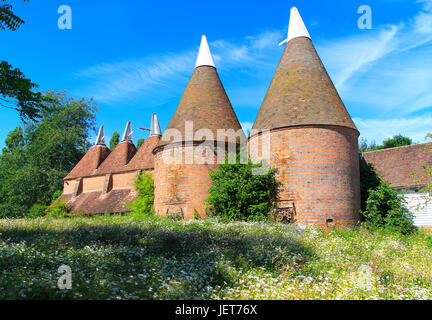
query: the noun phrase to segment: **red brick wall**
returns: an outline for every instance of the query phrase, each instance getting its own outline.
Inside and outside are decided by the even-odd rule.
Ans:
[[[427,167],[432,166],[432,142],[427,143],[418,144],[374,151],[364,153],[363,156],[368,163],[372,163],[375,169],[386,181],[390,182],[392,187],[396,188],[401,187],[412,187],[427,184],[432,182],[432,179],[428,179],[426,173],[428,172],[421,166],[425,165]]]
[[[359,161],[358,150],[358,134],[355,130],[343,127],[320,127],[294,127],[271,131],[269,139],[265,139],[265,134],[253,136],[250,140],[250,148],[255,142],[259,149],[270,148],[270,156],[269,165],[278,169],[277,179],[283,183],[280,193],[280,201],[294,201],[297,213],[297,222],[325,226],[328,219],[332,219],[335,225],[350,225],[356,223],[359,217],[360,201]]]
[[[153,174],[155,189],[154,207],[156,215],[164,215],[168,213],[183,213],[185,218],[193,218],[195,210],[203,217],[207,216],[205,201],[208,196],[208,190],[211,184],[208,169],[216,169],[216,155],[214,151],[205,153],[201,153],[197,146],[182,147],[184,146],[175,146],[177,147],[166,148],[156,152],[155,157],[155,166]],[[202,154],[206,163],[198,165],[197,161],[193,161],[188,165],[184,156],[186,153]],[[175,159],[178,161],[170,163],[167,159]],[[175,158],[172,152],[178,152]]]

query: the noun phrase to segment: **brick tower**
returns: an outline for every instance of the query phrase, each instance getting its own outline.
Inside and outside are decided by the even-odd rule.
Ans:
[[[186,218],[191,218],[197,213],[203,217],[207,215],[205,201],[208,196],[208,189],[210,185],[209,169],[216,169],[218,161],[224,161],[226,148],[236,147],[241,141],[246,139],[219,77],[205,37],[203,35],[194,72],[186,88],[173,117],[157,146],[153,151],[155,158],[154,180],[155,188],[154,208],[157,215],[180,214]],[[223,136],[222,132],[228,135]]]
[[[297,9],[292,7],[288,33],[287,44],[253,126],[249,139],[249,147],[258,160],[263,157],[261,152],[267,150],[269,165],[278,169],[278,178],[282,183],[280,194],[279,210],[293,213],[292,220],[301,223],[320,225],[353,225],[359,220],[360,196],[358,145],[359,133],[345,107],[313,45],[310,37]]]

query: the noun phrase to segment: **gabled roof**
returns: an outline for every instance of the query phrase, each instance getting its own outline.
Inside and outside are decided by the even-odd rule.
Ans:
[[[91,147],[85,155],[64,179],[65,180],[75,179],[75,178],[93,175],[101,164],[110,154],[110,150],[106,146],[100,145],[96,145]]]
[[[363,154],[366,162],[371,163],[378,174],[380,174],[384,180],[389,182],[393,188],[413,187],[426,184],[432,182],[432,178],[426,179],[420,179],[426,172],[422,166],[425,165],[432,168],[432,142],[428,143],[418,144],[367,152]],[[412,173],[417,173],[417,177],[412,177]]]
[[[347,127],[357,130],[325,68],[314,47],[306,29],[296,9],[291,11],[290,30],[286,46],[253,126],[255,130],[272,129],[308,125],[330,125]],[[293,22],[295,26],[291,27]]]
[[[211,65],[209,57],[211,51],[202,49],[203,46],[208,48],[207,41],[203,41],[201,47],[196,67],[180,101],[174,115],[169,123],[167,128],[163,134],[158,146],[162,146],[172,142],[193,141],[187,137],[185,139],[185,121],[193,121],[193,133],[201,129],[209,129],[213,134],[213,139],[206,140],[217,140],[217,129],[226,129],[241,130],[240,124],[225,91],[215,67]],[[170,129],[176,129],[181,133],[181,137],[172,138]]]

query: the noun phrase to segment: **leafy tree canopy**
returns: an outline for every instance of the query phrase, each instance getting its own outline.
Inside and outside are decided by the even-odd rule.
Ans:
[[[398,147],[412,144],[412,139],[404,136],[400,134],[396,135],[392,136],[394,137],[383,141],[382,145],[378,145],[374,142],[370,142],[372,143],[368,144],[367,140],[362,138],[360,141],[359,146],[359,152],[361,153],[369,151],[372,151],[384,149]]]
[[[30,80],[26,78],[24,74],[18,69],[13,69],[12,66],[5,61],[0,61],[0,106],[18,111],[21,118],[24,122],[29,120],[34,121],[41,117],[40,111],[41,112],[43,96],[40,92],[36,92],[33,90],[39,86],[35,84]]]
[[[25,22],[13,12],[13,8],[12,5],[8,4],[0,4],[0,30],[8,30],[15,31]],[[0,0],[1,2],[5,2],[7,0]],[[27,2],[30,0],[25,0],[23,1]]]
[[[115,130],[110,140],[110,149],[111,151],[115,149],[115,147],[119,144],[120,134],[116,131]]]
[[[49,91],[44,94],[44,106],[41,113],[41,119],[39,123],[33,121],[11,131],[6,139],[6,145],[0,157],[0,216],[12,217],[25,215],[30,208],[36,203],[44,205],[50,204],[54,193],[63,188],[62,180],[83,156],[90,146],[89,139],[91,131],[95,131],[95,117],[96,107],[92,100],[79,100],[68,98],[66,92],[57,92]]]
[[[42,94],[34,90],[39,86],[28,79],[27,79],[20,69],[14,68],[8,63],[5,61],[0,61],[0,105],[1,107],[13,109],[18,111],[21,119],[24,123],[29,120],[36,121],[40,116],[40,109],[43,105],[41,104],[42,100]],[[0,4],[0,30],[8,30],[15,31],[25,22],[14,13],[12,5],[8,4]],[[5,0],[0,0],[0,3],[5,2]]]
[[[140,138],[137,142],[137,150],[140,148],[145,141],[145,139],[144,138]]]

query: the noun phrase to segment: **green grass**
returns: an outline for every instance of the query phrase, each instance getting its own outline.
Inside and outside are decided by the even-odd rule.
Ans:
[[[0,220],[0,299],[432,299],[432,237],[423,232],[405,237],[383,231],[372,231],[362,228],[355,230],[336,230],[326,233],[320,229],[296,227],[273,223],[222,223],[213,219],[182,221],[176,221],[165,218],[143,218],[127,216],[98,216],[57,219],[51,218]],[[60,275],[56,273],[60,265],[69,265],[72,270],[72,290],[59,290],[56,284]]]

